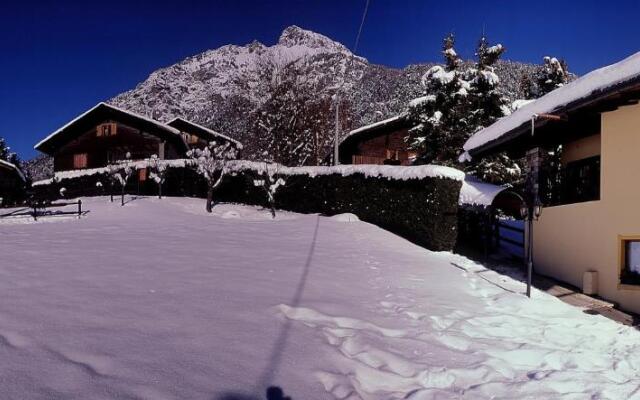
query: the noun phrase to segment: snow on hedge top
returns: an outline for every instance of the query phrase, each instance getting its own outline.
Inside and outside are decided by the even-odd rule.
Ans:
[[[465,176],[464,172],[449,167],[433,165],[409,166],[374,165],[341,165],[337,166],[288,167],[282,166],[277,166],[277,173],[285,175],[307,175],[311,177],[336,174],[346,176],[359,173],[369,177],[380,177],[390,179],[401,180],[430,178],[443,178],[463,181]],[[262,174],[268,166],[271,172],[274,164],[241,160],[230,161],[229,171],[240,172],[246,170],[252,170]],[[55,172],[55,180],[69,179],[98,174],[106,174],[110,171],[108,167]],[[169,167],[185,167],[193,164],[197,161],[190,159],[177,159],[173,160],[159,160]],[[130,161],[127,165],[135,169],[148,168],[149,160]],[[32,183],[34,186],[50,184],[54,179],[47,179]]]
[[[279,174],[290,175],[307,175],[311,177],[336,174],[344,176],[356,174],[362,174],[368,177],[378,177],[397,180],[422,179],[427,177],[434,178],[443,178],[463,181],[465,176],[464,172],[453,168],[435,165],[407,166],[377,165],[349,164],[348,165],[328,166],[290,167],[279,166],[278,171]],[[270,164],[241,160],[235,162],[231,169],[238,172],[245,170],[253,170],[260,173],[265,171],[265,167]]]
[[[80,169],[74,170],[60,171],[56,172],[53,179],[46,179],[38,181],[32,183],[32,186],[46,185],[52,183],[54,179],[59,181],[67,179],[70,179],[99,174],[109,174],[109,167],[102,167],[100,168]],[[165,165],[168,167],[184,167],[193,161],[189,159],[176,159],[174,160],[158,160],[159,165]],[[134,169],[140,169],[149,168],[151,160],[149,159],[145,159],[143,160],[138,160],[126,162],[123,161],[122,166],[126,165]]]
[[[24,181],[26,181],[26,179],[24,175],[20,169],[16,166],[15,165],[4,160],[0,159],[0,165],[4,166],[8,168],[16,171],[21,179]]]
[[[495,185],[480,181],[476,178],[469,176],[464,178],[459,197],[459,205],[481,206],[486,207],[490,206],[497,195],[506,189],[506,187]]]
[[[466,153],[490,142],[497,139],[527,122],[536,114],[552,113],[562,107],[574,101],[587,97],[595,92],[600,91],[640,76],[640,52],[617,63],[593,71],[576,80],[549,93],[533,102],[518,109],[510,115],[503,118],[469,138],[463,147]]]

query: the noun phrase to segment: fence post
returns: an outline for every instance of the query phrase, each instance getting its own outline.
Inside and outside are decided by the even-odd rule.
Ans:
[[[79,198],[78,203],[78,219],[82,218],[81,217],[82,211],[82,202]]]

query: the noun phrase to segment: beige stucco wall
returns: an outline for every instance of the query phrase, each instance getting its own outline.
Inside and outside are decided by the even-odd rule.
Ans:
[[[562,155],[562,163],[566,164],[572,161],[583,159],[599,155],[601,152],[601,138],[599,134],[593,135],[582,138],[569,143],[564,144]]]
[[[593,270],[598,272],[599,295],[617,303],[625,309],[640,313],[640,287],[619,286],[618,235],[640,235],[640,104],[621,108],[602,115],[602,126],[600,138],[601,162],[601,195],[599,201],[589,202],[545,208],[539,221],[534,224],[534,261],[537,271],[581,287],[583,272]],[[582,149],[594,147],[592,143]]]

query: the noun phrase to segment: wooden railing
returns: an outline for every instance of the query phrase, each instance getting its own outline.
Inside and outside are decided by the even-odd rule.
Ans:
[[[82,206],[82,200],[78,200],[73,202],[59,202],[55,203],[45,202],[32,202],[29,206],[4,214],[0,214],[0,218],[23,216],[31,216],[37,221],[38,217],[47,216],[70,215],[77,215],[79,219],[83,215]],[[70,210],[66,211],[47,211],[47,209],[65,207],[72,205],[77,206],[77,208],[72,211]]]

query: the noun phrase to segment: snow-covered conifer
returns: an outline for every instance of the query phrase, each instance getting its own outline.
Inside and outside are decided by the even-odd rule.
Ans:
[[[464,74],[460,70],[461,62],[454,48],[455,37],[451,34],[443,40],[443,55],[445,59],[445,66],[435,65],[422,78],[424,96],[413,100],[409,103],[408,117],[413,126],[409,131],[408,144],[418,153],[416,163],[436,163],[446,165],[456,165],[458,155],[470,129],[468,125],[468,116],[466,111],[468,100],[469,83],[464,79]]]
[[[468,77],[470,86],[469,97],[469,107],[468,111],[472,129],[467,132],[467,138],[477,131],[494,123],[499,119],[511,113],[511,107],[508,99],[500,86],[500,80],[494,69],[496,63],[505,51],[505,47],[501,44],[491,45],[486,36],[482,35],[476,50],[476,63],[473,69],[468,70]],[[521,176],[521,170],[518,164],[504,153],[484,158],[465,166],[465,171],[485,181],[498,184],[513,183],[519,180]]]
[[[540,97],[566,84],[569,80],[569,76],[567,63],[563,60],[559,60],[554,57],[545,56],[543,59],[543,66],[537,76],[537,90],[536,97]]]
[[[12,152],[10,147],[6,143],[5,139],[0,136],[0,160],[3,160],[13,164],[20,169],[20,160],[16,153]]]

